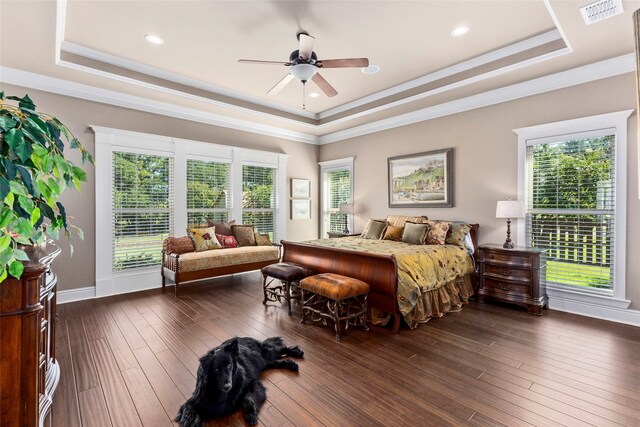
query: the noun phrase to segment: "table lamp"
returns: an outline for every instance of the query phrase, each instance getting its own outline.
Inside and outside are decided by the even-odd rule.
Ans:
[[[514,243],[511,241],[510,234],[510,229],[511,219],[516,218],[524,218],[525,214],[524,208],[522,202],[517,200],[508,200],[506,201],[498,201],[496,209],[496,218],[506,218],[507,222],[507,235],[505,243],[503,245],[504,248],[511,249],[515,247]]]
[[[339,213],[341,214],[345,214],[344,234],[349,234],[348,223],[348,215],[350,215],[354,213],[354,207],[353,203],[346,202],[344,203],[340,203],[339,208]]]

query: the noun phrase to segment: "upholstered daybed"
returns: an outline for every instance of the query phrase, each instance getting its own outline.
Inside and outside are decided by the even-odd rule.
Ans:
[[[175,283],[174,291],[177,298],[179,284],[190,281],[255,270],[279,261],[280,257],[280,245],[276,244],[268,246],[246,246],[231,248],[210,250],[195,252],[192,245],[188,244],[188,240],[182,237],[170,237],[165,240],[163,246],[162,285],[165,289],[167,277]]]

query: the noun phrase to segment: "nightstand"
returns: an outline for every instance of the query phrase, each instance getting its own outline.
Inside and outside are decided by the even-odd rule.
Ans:
[[[361,233],[354,233],[334,232],[327,232],[329,238],[338,238],[356,236],[360,236]]]
[[[529,314],[542,315],[542,307],[548,307],[548,298],[546,292],[546,250],[527,247],[516,247],[512,249],[504,249],[501,244],[483,244],[478,247],[479,280],[478,301],[482,302],[491,299],[516,304],[526,307]]]

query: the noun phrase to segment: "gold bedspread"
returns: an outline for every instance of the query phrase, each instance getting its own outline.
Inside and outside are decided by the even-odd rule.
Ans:
[[[453,245],[412,245],[396,241],[363,239],[358,237],[347,237],[334,239],[322,239],[304,242],[313,245],[395,256],[398,269],[398,283],[397,300],[400,311],[408,325],[415,327],[419,323],[428,321],[432,317],[439,317],[448,311],[459,309],[461,305],[474,292],[468,275],[474,271],[472,259],[465,250]]]

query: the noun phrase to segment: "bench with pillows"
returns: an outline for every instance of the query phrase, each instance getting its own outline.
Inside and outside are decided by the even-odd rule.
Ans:
[[[268,235],[255,231],[253,225],[236,225],[235,221],[223,222],[214,222],[207,219],[208,227],[204,228],[188,228],[186,237],[169,237],[163,241],[162,267],[161,272],[163,290],[166,285],[166,277],[175,283],[174,291],[177,298],[179,284],[190,281],[255,270],[276,262],[280,259],[280,245],[271,243]]]

